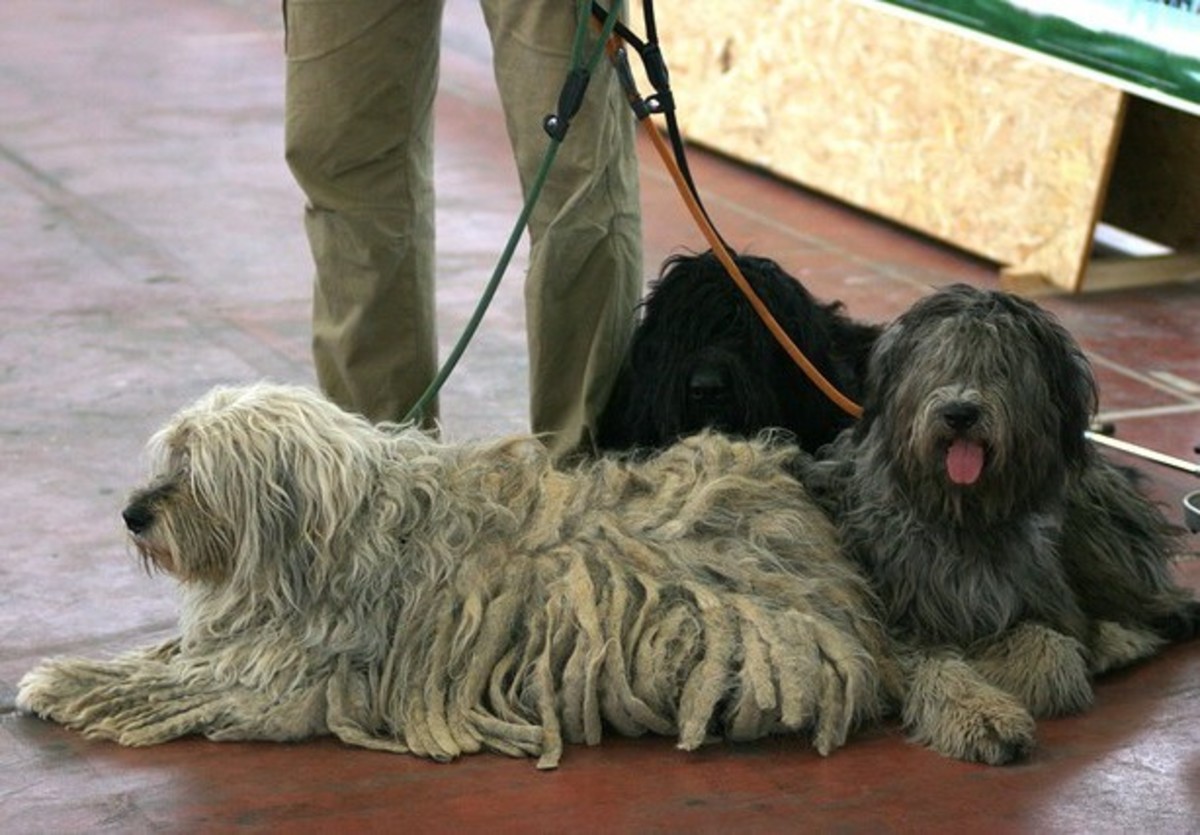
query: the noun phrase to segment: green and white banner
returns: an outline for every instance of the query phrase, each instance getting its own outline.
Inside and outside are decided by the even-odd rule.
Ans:
[[[988,36],[1065,62],[1102,77],[1131,92],[1200,114],[1200,0],[873,0],[868,4],[899,7],[941,20],[963,30]]]

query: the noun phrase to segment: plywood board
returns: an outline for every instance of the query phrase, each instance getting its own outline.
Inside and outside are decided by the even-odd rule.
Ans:
[[[955,33],[845,0],[712,0],[706,3],[656,4],[660,36],[671,72],[681,124],[689,139],[998,262],[1014,274],[1042,276],[1062,289],[1077,289],[1086,263],[1092,228],[1103,201],[1108,169],[1122,120],[1124,93],[973,41]]]

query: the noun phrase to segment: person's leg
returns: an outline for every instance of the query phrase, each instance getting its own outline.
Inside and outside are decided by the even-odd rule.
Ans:
[[[286,159],[307,197],[306,228],[316,267],[313,312],[313,353],[319,384],[333,401],[374,421],[400,420],[434,376],[437,363],[434,285],[433,102],[437,84],[442,0],[287,0]],[[429,423],[437,416],[434,403],[424,416]]]
[[[531,423],[533,431],[549,433],[547,444],[557,458],[577,451],[590,452],[597,419],[606,402],[633,329],[642,282],[642,248],[636,152],[633,139],[635,123],[614,73],[605,58],[593,77],[583,103],[557,155],[544,189],[530,219],[531,257],[525,292],[530,361]],[[484,11],[493,42],[496,77],[524,190],[528,192],[549,141],[542,127],[543,118],[554,110],[569,64],[578,6],[573,0],[483,1]]]

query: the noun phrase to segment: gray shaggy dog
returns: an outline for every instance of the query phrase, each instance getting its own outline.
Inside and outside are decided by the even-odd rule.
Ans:
[[[692,750],[714,735],[740,741],[787,730],[807,734],[822,754],[842,744],[855,723],[878,714],[890,666],[869,586],[838,549],[832,525],[785,469],[786,450],[702,434],[644,463],[604,460],[569,471],[554,470],[542,445],[531,436],[464,444],[441,444],[415,430],[372,426],[303,388],[263,385],[214,391],[173,418],[153,439],[154,479],[131,499],[123,518],[144,561],[178,579],[183,592],[180,636],[106,660],[58,658],[45,661],[21,679],[18,706],[93,736],[138,747],[193,733],[216,739],[294,740],[330,733],[350,744],[447,760],[479,749],[539,757],[542,768],[558,764],[564,741],[598,743],[606,726],[620,733],[677,735],[680,748]]]
[[[1154,505],[1138,492],[1126,474],[1105,461],[1084,437],[1098,397],[1090,367],[1077,344],[1057,321],[1033,303],[1008,294],[955,285],[924,298],[886,329],[870,357],[862,420],[802,469],[806,484],[837,519],[846,548],[867,571],[883,600],[890,631],[907,646],[903,718],[915,738],[948,755],[993,763],[1007,762],[1031,749],[1035,718],[1079,711],[1092,702],[1091,676],[1151,655],[1168,640],[1193,637],[1200,619],[1200,606],[1171,577],[1176,534]]]

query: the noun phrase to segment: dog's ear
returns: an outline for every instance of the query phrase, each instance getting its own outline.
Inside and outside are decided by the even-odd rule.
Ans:
[[[899,364],[904,353],[900,345],[908,338],[908,328],[898,321],[882,330],[874,340],[867,364],[861,404],[863,411],[855,427],[856,437],[862,438],[873,423],[886,410],[886,404],[894,394],[894,381],[898,379],[901,371]]]
[[[1089,448],[1085,434],[1098,407],[1098,388],[1089,362],[1079,347],[1068,335],[1069,344],[1063,346],[1066,350],[1062,364],[1053,376],[1053,386],[1062,411],[1062,440],[1064,452],[1072,462],[1080,462],[1085,459]]]
[[[1029,300],[1012,297],[1012,302],[1025,310],[1030,335],[1037,346],[1038,359],[1050,387],[1051,396],[1060,412],[1060,442],[1067,463],[1076,464],[1085,460],[1089,448],[1084,435],[1098,407],[1098,387],[1090,364],[1076,340],[1052,314]]]
[[[847,394],[861,397],[868,372],[870,356],[884,329],[878,325],[854,320],[835,311],[836,317],[833,321],[833,338],[834,356],[851,371],[848,381]],[[841,305],[830,306],[840,310]]]

